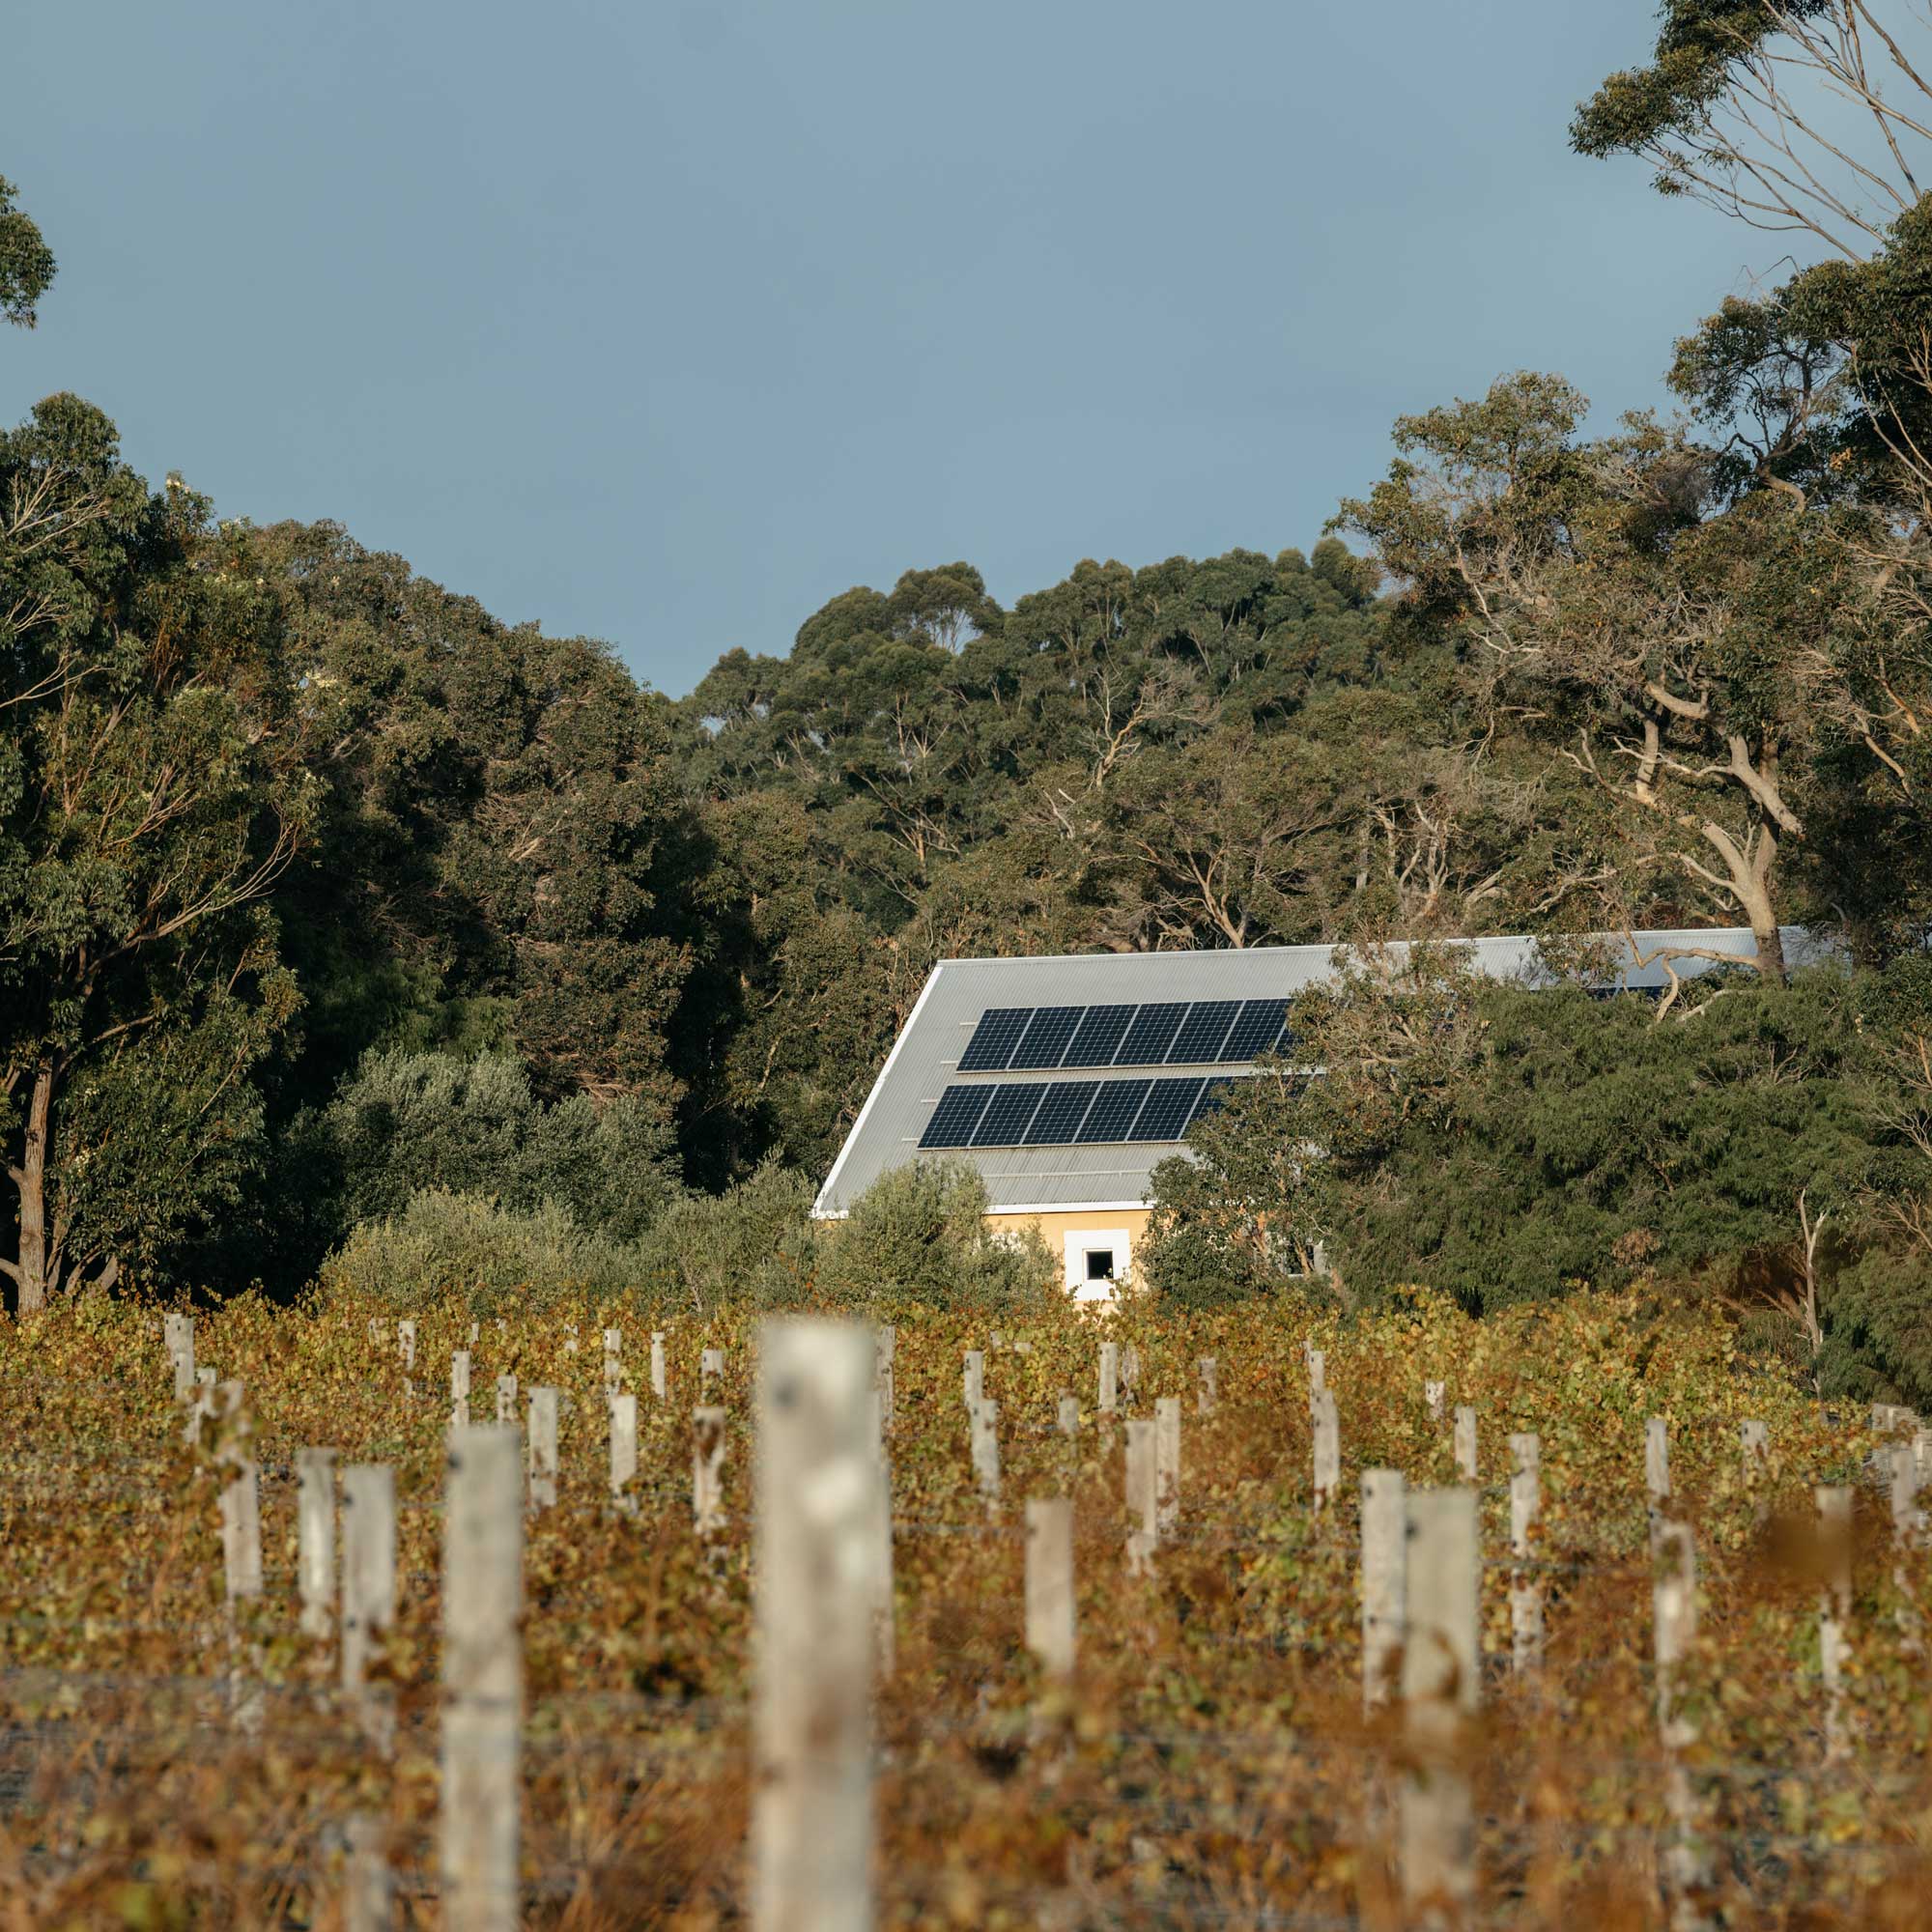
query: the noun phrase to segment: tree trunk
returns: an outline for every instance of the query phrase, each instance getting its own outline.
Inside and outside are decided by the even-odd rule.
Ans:
[[[17,1308],[22,1316],[41,1311],[47,1301],[46,1268],[45,1171],[51,1096],[54,1081],[54,1067],[45,1064],[36,1070],[30,1096],[20,1164],[10,1172],[18,1191]]]

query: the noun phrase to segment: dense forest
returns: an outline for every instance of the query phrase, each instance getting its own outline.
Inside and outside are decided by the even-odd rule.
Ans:
[[[1932,1392],[1932,207],[1912,174],[1932,93],[1861,4],[1669,0],[1652,66],[1610,77],[1571,127],[1581,153],[1647,158],[1662,189],[1800,236],[1814,262],[1658,346],[1676,407],[1593,431],[1589,403],[1559,376],[1524,373],[1395,425],[1396,463],[1306,548],[1130,565],[1089,560],[1005,608],[964,561],[834,596],[777,656],[732,650],[681,700],[640,687],[608,644],[508,624],[334,525],[258,526],[170,478],[155,489],[122,461],[113,423],[75,395],[51,396],[0,439],[0,1121],[10,1185],[0,1272],[17,1309],[116,1286],[291,1291],[377,1236],[461,1227],[501,1253],[523,1241],[614,1277],[656,1233],[665,1267],[732,1249],[702,1205],[734,1189],[761,1253],[805,1252],[801,1213],[933,961],[955,953],[1352,942],[1366,962],[1349,1002],[1303,1017],[1347,1078],[1255,1083],[1162,1196],[1170,1293],[1263,1292],[1324,1236],[1342,1293],[1425,1276],[1479,1304],[1598,1278],[1695,1281],[1776,1312],[1841,1381]],[[1527,930],[1550,936],[1710,923],[1752,928],[1755,971],[1628,1014],[1567,996],[1535,1008],[1461,982],[1452,953],[1398,985],[1374,972],[1377,941]],[[13,187],[0,182],[0,316],[34,327],[56,262]],[[1796,922],[1841,937],[1847,971],[1791,976],[1777,930]],[[1801,80],[1860,101],[1863,141],[1805,124]],[[1314,1186],[1289,1157],[1314,1138],[1334,1155]],[[939,1185],[934,1226],[971,1222]]]

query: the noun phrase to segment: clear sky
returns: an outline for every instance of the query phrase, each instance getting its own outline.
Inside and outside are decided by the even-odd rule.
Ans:
[[[104,406],[151,479],[177,469],[227,516],[329,518],[506,617],[610,639],[639,676],[680,694],[727,647],[783,653],[801,620],[842,588],[963,556],[1004,601],[1057,581],[1079,559],[1311,546],[1339,496],[1365,488],[1387,463],[1389,421],[1525,366],[1561,369],[1609,413],[1656,400],[1672,337],[1777,261],[1777,242],[1651,193],[1642,164],[1579,161],[1564,137],[1574,101],[1650,44],[1652,0],[1401,0],[1316,7],[1299,0],[979,0],[970,7],[866,0],[336,0],[302,7],[253,0],[69,0],[14,11],[0,37],[9,75],[0,159],[62,263],[38,331],[0,330],[0,419],[63,387]]]

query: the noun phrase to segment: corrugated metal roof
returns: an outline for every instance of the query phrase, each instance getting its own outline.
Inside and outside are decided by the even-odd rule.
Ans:
[[[1252,998],[1291,995],[1330,972],[1335,947],[1306,947],[948,960],[935,967],[814,1205],[818,1216],[839,1216],[880,1175],[916,1157],[921,1135],[982,1013],[989,1008]],[[1178,1150],[1168,1144],[973,1149],[946,1154],[980,1167],[995,1210],[1139,1208],[1147,1199],[1151,1169]],[[1748,959],[1756,950],[1747,928],[1635,932],[1636,960],[1618,976],[1630,987],[1665,985],[1670,955],[1683,978],[1708,971],[1718,962],[1686,956],[1690,948]],[[1497,937],[1459,943],[1482,973],[1533,984],[1549,980],[1532,938]],[[1794,966],[1828,952],[1801,928],[1785,928],[1786,956]],[[1047,1081],[1071,1075],[1050,1071],[966,1076],[977,1080]],[[1406,959],[1408,945],[1398,942],[1387,951]]]

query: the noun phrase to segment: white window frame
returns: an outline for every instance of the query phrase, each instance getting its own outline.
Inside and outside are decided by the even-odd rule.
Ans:
[[[1091,1302],[1111,1301],[1131,1277],[1132,1236],[1128,1227],[1071,1230],[1065,1234],[1065,1283],[1074,1300]],[[1087,1255],[1094,1250],[1110,1250],[1114,1257],[1114,1274],[1110,1280],[1090,1280],[1087,1273]]]

